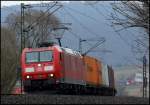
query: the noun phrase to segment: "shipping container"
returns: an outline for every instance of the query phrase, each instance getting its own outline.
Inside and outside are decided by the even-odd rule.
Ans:
[[[109,86],[113,88],[115,88],[115,83],[114,76],[114,72],[112,68],[112,66],[111,68],[108,64],[108,72],[109,82]]]
[[[99,79],[99,85],[102,85],[102,66],[101,61],[97,60],[98,69]]]
[[[85,84],[84,79],[85,75],[84,77],[85,71],[82,66],[84,66],[83,63],[84,63],[82,59],[80,59],[82,58],[78,56],[65,53],[62,53],[62,73],[63,81],[64,83],[73,84]]]
[[[94,85],[99,85],[102,81],[102,77],[100,76],[101,74],[101,65],[100,61],[99,61],[96,59],[92,57],[88,56],[84,56],[83,58],[84,62],[86,65],[87,66],[86,77],[87,84]]]
[[[106,64],[102,64],[102,84],[108,86],[109,86],[109,80],[108,73],[108,69]]]

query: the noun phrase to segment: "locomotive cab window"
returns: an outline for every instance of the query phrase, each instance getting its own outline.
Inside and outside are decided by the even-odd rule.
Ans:
[[[26,55],[26,63],[30,63],[39,62],[52,61],[53,57],[52,55],[52,51],[40,51],[42,52],[38,51],[33,51],[35,52],[27,52]]]
[[[27,63],[38,62],[38,52],[30,52],[26,53],[26,61]]]
[[[44,52],[40,52],[40,62],[48,61],[52,61],[52,51],[42,51]]]

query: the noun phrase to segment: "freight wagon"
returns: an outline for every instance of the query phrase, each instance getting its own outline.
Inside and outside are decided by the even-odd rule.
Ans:
[[[25,48],[22,53],[21,59],[22,75],[24,90],[27,91],[36,87],[48,85],[58,90],[59,91],[71,92],[80,93],[91,93],[103,95],[115,95],[116,91],[114,87],[114,78],[112,81],[112,76],[109,80],[108,77],[113,75],[112,70],[109,74],[109,68],[106,66],[102,66],[102,63],[98,60],[92,57],[88,56],[83,56],[78,52],[68,48],[64,48],[59,46],[55,44],[51,45],[41,46],[38,48]],[[109,86],[109,81],[111,82]]]
[[[104,64],[95,58],[88,56],[83,56],[83,58],[87,68],[86,73],[86,86],[88,89],[89,90],[94,93],[98,93],[102,95],[115,95],[117,91],[116,92],[114,81],[114,73],[112,68],[109,67],[111,66],[109,66],[105,64]]]

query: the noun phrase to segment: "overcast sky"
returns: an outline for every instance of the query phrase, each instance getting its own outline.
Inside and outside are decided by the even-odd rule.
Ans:
[[[80,25],[81,23],[88,27],[88,28],[94,30],[90,32],[94,32],[102,34],[100,35],[105,35],[107,42],[104,47],[105,48],[112,51],[112,53],[103,53],[102,57],[101,58],[105,59],[105,62],[109,64],[119,64],[123,63],[130,64],[131,62],[136,63],[135,60],[134,56],[136,56],[135,54],[133,57],[130,46],[128,46],[128,42],[130,44],[132,44],[134,39],[132,34],[135,34],[136,36],[141,34],[144,31],[137,29],[128,31],[124,30],[121,34],[122,36],[121,40],[120,38],[114,31],[110,26],[106,25],[106,23],[110,21],[106,20],[107,17],[110,11],[111,12],[112,11],[108,4],[109,4],[107,0],[107,2],[102,1],[97,4],[98,9],[92,8],[92,6],[79,5],[82,4],[80,2],[78,5],[70,3],[70,1],[62,1],[60,2],[65,2],[64,4],[68,3],[70,4],[66,6],[69,7],[69,6],[72,8],[78,11],[82,11],[81,12],[80,14],[79,12],[73,13],[76,12],[69,9],[68,10],[71,14],[72,12],[73,17],[77,18],[77,21],[79,18],[79,21],[82,20],[82,22],[77,22],[68,14],[63,9],[60,11],[58,11],[58,17],[60,17],[64,23],[67,22],[73,23],[72,26],[73,32],[75,32],[78,34],[83,36],[84,34],[87,35],[83,37],[87,37],[88,34],[90,36],[91,34]],[[45,3],[52,2],[50,1],[1,1],[1,6],[7,6],[20,5],[20,3],[30,4]],[[70,33],[65,33],[65,35],[64,42],[65,42],[64,46],[68,46],[73,49],[78,50],[78,46],[75,45],[78,44],[78,39],[74,40],[76,39],[71,40],[72,36],[70,36]],[[11,7],[9,10],[5,9],[1,9],[2,14],[1,19],[3,21],[4,21],[6,17],[4,14],[11,10],[13,10]],[[93,21],[93,17],[94,15],[94,22],[96,18],[96,23],[90,21],[92,21]],[[92,20],[89,18],[85,17],[88,16],[92,17]],[[80,1],[83,3],[84,2],[85,4],[85,1]],[[90,3],[92,3],[92,1],[87,2]],[[83,13],[86,15],[81,15]],[[99,56],[99,54],[95,55],[98,56]],[[101,2],[101,6],[99,6],[100,4]],[[113,1],[108,1],[111,2]],[[92,12],[92,16],[91,14]]]
[[[5,6],[20,5],[20,3],[31,4],[42,3],[46,3],[51,2],[53,1],[1,1],[1,5],[2,7]],[[68,3],[70,1],[60,1],[63,2]]]

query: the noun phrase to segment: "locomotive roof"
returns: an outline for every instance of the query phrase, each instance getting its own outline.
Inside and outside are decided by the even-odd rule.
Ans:
[[[61,47],[62,50],[67,53],[74,55],[81,56],[81,54],[80,53],[69,48],[67,48]]]
[[[57,45],[54,45],[49,47],[54,47],[58,49],[58,51],[63,51],[69,54],[79,56],[81,57],[82,55],[77,51],[73,50],[69,48],[61,47]],[[29,48],[30,51],[32,49],[32,51],[35,50],[42,49],[40,48],[45,49],[48,47],[41,47],[39,48]]]

